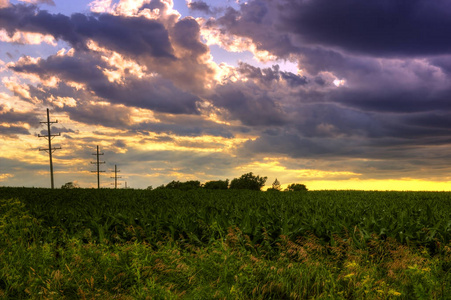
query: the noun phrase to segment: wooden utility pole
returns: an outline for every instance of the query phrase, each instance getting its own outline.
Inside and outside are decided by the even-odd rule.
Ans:
[[[117,170],[117,165],[115,165],[114,174],[115,174],[114,177],[110,177],[110,178],[114,178],[115,179],[114,184],[116,190],[117,188],[117,184],[118,186],[117,179],[120,178],[122,177],[118,177],[117,174],[117,173],[121,171],[119,170]],[[121,183],[118,184],[121,185]]]
[[[91,162],[91,164],[96,164],[97,168],[97,170],[95,171],[90,171],[92,172],[96,172],[97,174],[97,181],[98,189],[100,189],[100,172],[106,172],[100,170],[100,164],[105,164],[105,161],[99,161],[99,157],[100,155],[104,155],[104,153],[100,153],[99,151],[99,147],[97,144],[97,149],[96,153],[95,153],[91,155],[96,155],[96,162]]]
[[[51,124],[58,123],[58,121],[57,120],[53,122],[50,121],[49,113],[49,109],[47,107],[47,121],[45,122],[39,122],[42,124],[47,124],[47,135],[42,135],[38,134],[38,137],[43,137],[48,139],[48,148],[40,148],[39,151],[45,151],[49,153],[50,167],[51,187],[53,190],[54,188],[54,183],[53,168],[52,153],[57,150],[61,149],[61,147],[52,147],[51,143],[52,139],[56,136],[60,136],[60,133],[51,135]]]

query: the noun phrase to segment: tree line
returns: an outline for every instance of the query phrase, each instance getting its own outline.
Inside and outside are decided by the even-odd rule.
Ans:
[[[209,181],[203,184],[196,180],[187,181],[183,182],[174,180],[165,185],[164,184],[155,188],[156,189],[171,189],[184,190],[184,191],[203,188],[206,189],[216,190],[237,189],[241,189],[261,191],[261,188],[266,184],[267,177],[261,177],[250,172],[240,176],[239,178],[235,178],[229,182],[229,180],[217,180]],[[292,183],[283,191],[308,191],[307,187],[303,184],[296,183]],[[275,192],[282,191],[281,184],[276,178],[271,188],[270,187],[267,191]],[[155,189],[151,186],[146,188],[149,190]]]

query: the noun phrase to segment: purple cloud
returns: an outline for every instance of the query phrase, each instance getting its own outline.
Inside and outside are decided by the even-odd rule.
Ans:
[[[91,39],[95,41],[101,46],[133,57],[142,56],[150,56],[162,58],[174,59],[173,50],[170,43],[168,33],[165,27],[157,21],[144,18],[145,17],[131,17],[117,16],[109,14],[94,14],[89,16],[78,13],[74,14],[69,17],[61,14],[52,14],[46,11],[40,10],[35,6],[19,4],[0,9],[0,28],[4,28],[11,35],[18,30],[52,35],[56,39],[67,41],[74,48],[80,50],[87,50],[87,42]]]

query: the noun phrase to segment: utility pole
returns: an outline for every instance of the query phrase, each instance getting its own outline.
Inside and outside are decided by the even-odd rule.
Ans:
[[[120,178],[122,177],[118,177],[117,174],[117,173],[121,171],[119,170],[117,170],[117,165],[115,165],[114,174],[115,174],[114,177],[110,177],[110,178],[114,178],[115,180],[114,184],[115,188],[116,190],[117,188],[117,184],[118,186],[117,179]],[[118,184],[121,185],[121,183]]]
[[[49,153],[50,168],[51,184],[51,188],[54,189],[54,183],[53,168],[52,153],[57,150],[61,149],[61,147],[53,147],[52,149],[51,140],[56,136],[60,136],[60,133],[51,135],[51,124],[58,123],[58,121],[57,120],[53,122],[50,121],[49,113],[49,109],[47,107],[47,121],[45,122],[39,122],[42,124],[47,124],[47,135],[42,135],[38,134],[38,137],[43,137],[48,139],[48,147],[47,149],[43,148],[40,148],[39,151],[45,151]]]
[[[100,155],[104,155],[104,153],[100,153],[99,151],[99,147],[97,144],[97,152],[91,155],[96,155],[97,159],[96,162],[91,162],[91,164],[96,164],[97,168],[97,170],[95,171],[90,171],[92,172],[96,172],[97,174],[97,181],[98,189],[100,189],[100,172],[106,172],[100,170],[100,164],[105,164],[105,161],[99,161],[99,157]]]

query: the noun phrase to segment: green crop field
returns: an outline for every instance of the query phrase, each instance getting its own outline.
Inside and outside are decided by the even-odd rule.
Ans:
[[[372,192],[350,191],[266,192],[239,190],[214,191],[202,189],[186,191],[164,189],[154,190],[99,190],[77,189],[60,190],[21,188],[0,188],[0,298],[9,299],[300,299],[451,299],[451,192]]]

